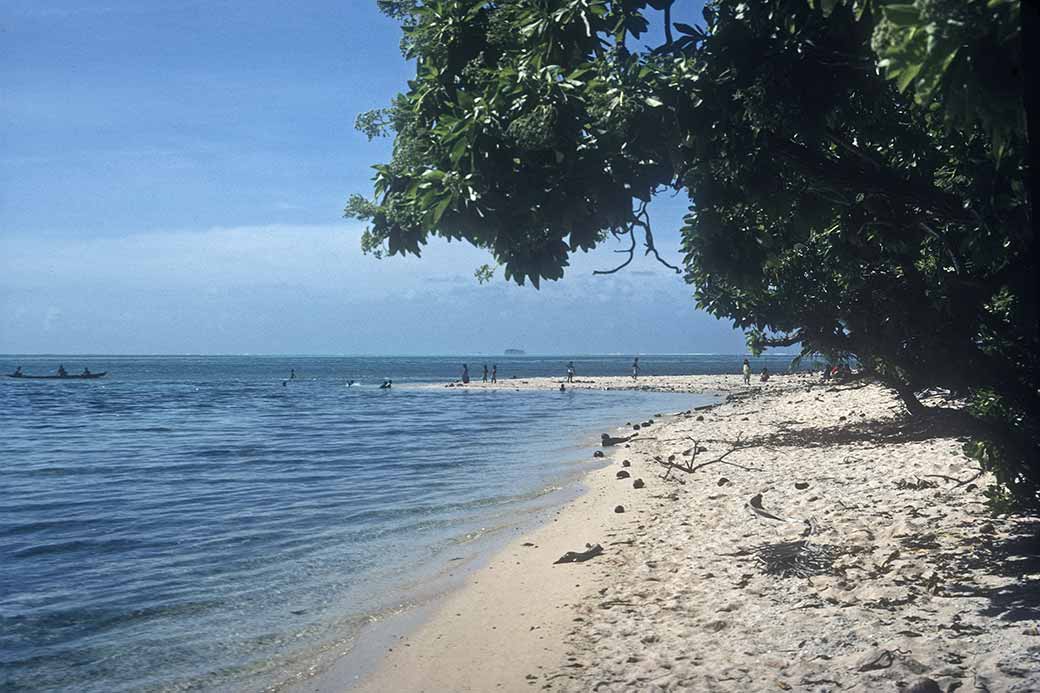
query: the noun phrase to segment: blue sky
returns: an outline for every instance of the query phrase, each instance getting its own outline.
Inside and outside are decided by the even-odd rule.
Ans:
[[[376,11],[374,0],[277,2],[99,0],[92,3],[7,0],[0,8],[0,311],[0,352],[209,353],[491,353],[511,346],[539,352],[741,352],[744,338],[729,327],[694,309],[688,285],[645,258],[612,278],[592,277],[591,270],[616,261],[609,247],[576,259],[567,277],[538,291],[497,281],[480,287],[471,274],[488,257],[466,245],[437,243],[419,260],[365,258],[358,249],[359,224],[341,218],[347,195],[370,190],[371,164],[387,159],[390,141],[369,142],[352,128],[356,113],[385,105],[413,73],[398,51],[399,28]],[[678,227],[686,202],[681,198],[656,200],[652,213],[659,245],[672,261],[678,260]]]

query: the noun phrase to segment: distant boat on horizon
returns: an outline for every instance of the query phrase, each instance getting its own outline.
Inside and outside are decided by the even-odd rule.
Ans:
[[[510,348],[505,350],[505,355],[525,355],[525,351],[521,349]]]

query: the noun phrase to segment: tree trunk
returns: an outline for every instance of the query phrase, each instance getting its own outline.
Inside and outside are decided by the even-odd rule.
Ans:
[[[913,388],[900,381],[892,379],[887,381],[887,384],[895,390],[911,416],[919,416],[925,413],[928,409],[918,399]]]

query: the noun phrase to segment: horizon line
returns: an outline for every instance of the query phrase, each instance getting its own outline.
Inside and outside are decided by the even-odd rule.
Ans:
[[[620,358],[654,356],[750,356],[750,352],[593,352],[586,353],[570,352],[552,352],[513,354],[481,352],[461,353],[432,353],[420,354],[394,353],[388,354],[366,353],[257,353],[250,352],[228,353],[187,352],[183,353],[145,353],[55,352],[24,353],[0,353],[0,358],[19,357],[43,358],[76,357],[130,358],[137,357],[165,358],[208,357],[230,358],[235,357],[276,358],[438,358],[461,357],[488,357],[497,356],[521,358],[528,357],[616,357]],[[799,356],[797,352],[764,353],[756,358],[767,356]]]

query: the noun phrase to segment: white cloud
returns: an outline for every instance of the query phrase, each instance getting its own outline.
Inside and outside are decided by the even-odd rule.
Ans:
[[[593,277],[592,271],[616,260],[609,248],[593,255],[577,254],[565,280],[544,283],[540,291],[503,281],[501,271],[491,284],[478,286],[472,271],[489,257],[468,244],[433,242],[421,257],[376,259],[360,253],[358,225],[344,224],[320,226],[271,225],[144,233],[114,238],[52,238],[0,237],[0,310],[10,317],[0,332],[0,352],[77,351],[156,353],[200,352],[417,353],[492,351],[516,345],[531,351],[586,352],[635,351],[713,351],[735,349],[742,343],[726,326],[694,311],[689,288],[672,272],[640,256],[630,266],[638,271]]]

